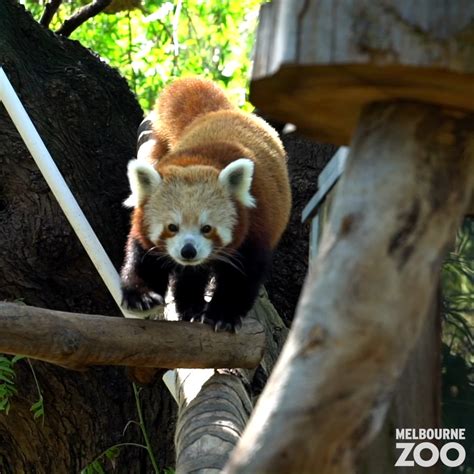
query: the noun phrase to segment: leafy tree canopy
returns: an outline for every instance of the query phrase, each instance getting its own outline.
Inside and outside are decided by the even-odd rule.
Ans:
[[[249,110],[251,106],[246,100],[246,96],[254,35],[261,0],[244,0],[240,1],[222,0],[177,0],[170,2],[159,0],[112,0],[111,4],[101,13],[85,22],[71,34],[71,38],[79,41],[99,55],[104,61],[119,69],[126,78],[144,110],[151,108],[159,90],[173,78],[191,75],[200,75],[215,80],[227,90],[235,103]],[[89,2],[84,0],[63,0],[49,26],[55,32],[74,12]],[[24,4],[38,22],[44,12],[46,0],[22,0]]]

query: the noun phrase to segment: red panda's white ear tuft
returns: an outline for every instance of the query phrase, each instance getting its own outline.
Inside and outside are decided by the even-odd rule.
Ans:
[[[219,182],[230,190],[230,191],[245,207],[256,207],[256,199],[251,195],[250,190],[252,183],[254,168],[254,162],[247,158],[240,158],[226,166],[219,174]]]
[[[127,207],[136,207],[144,203],[145,200],[154,192],[161,182],[161,175],[156,171],[152,165],[140,160],[131,160],[128,165],[128,175],[131,191],[131,196],[124,201],[124,205]]]

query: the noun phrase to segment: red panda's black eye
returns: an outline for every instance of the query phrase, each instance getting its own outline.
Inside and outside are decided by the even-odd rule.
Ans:
[[[201,231],[203,234],[207,234],[211,232],[212,228],[210,225],[205,225],[201,227]]]
[[[171,232],[175,233],[178,232],[179,229],[177,225],[173,224],[169,224],[168,226],[168,230]]]

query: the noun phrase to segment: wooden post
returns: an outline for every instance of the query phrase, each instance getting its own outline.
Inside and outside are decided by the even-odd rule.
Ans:
[[[296,124],[300,130],[322,141],[352,145],[346,172],[338,188],[318,256],[309,273],[290,335],[280,358],[225,473],[352,473],[359,450],[372,440],[382,424],[394,387],[418,338],[434,294],[443,257],[469,204],[474,178],[474,73],[472,31],[474,4],[445,3],[422,0],[417,2],[338,0],[308,2],[301,0],[276,1],[264,7],[258,41],[251,98],[257,107],[272,117]]]
[[[352,145],[348,169],[338,188],[332,213],[322,239],[321,250],[310,271],[291,332],[280,358],[226,472],[285,472],[352,473],[356,454],[380,427],[396,381],[417,338],[432,298],[444,253],[465,210],[474,175],[474,148],[463,140],[472,134],[474,122],[462,120],[427,104],[373,104],[364,111]]]

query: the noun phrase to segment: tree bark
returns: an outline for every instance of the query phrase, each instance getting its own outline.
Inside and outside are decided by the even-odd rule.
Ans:
[[[317,181],[320,173],[337,150],[336,146],[329,144],[323,144],[305,139],[296,133],[288,133],[281,136],[286,151],[288,155],[288,166],[292,195],[292,210],[289,224],[275,252],[274,263],[269,280],[265,286],[272,302],[286,325],[290,326],[293,319],[307,271],[309,258],[309,225],[300,223],[303,209],[317,191]]]
[[[396,429],[412,428],[416,429],[441,428],[441,332],[440,291],[437,291],[415,346],[409,357],[402,374],[399,378],[385,422],[378,435],[362,452],[357,467],[357,474],[437,474],[441,472],[441,466],[437,465],[430,467],[415,466],[407,467],[394,466],[402,450],[396,448]]]
[[[368,106],[362,115],[353,142],[347,170],[338,188],[328,226],[323,234],[319,256],[311,267],[293,327],[281,356],[261,397],[243,437],[225,472],[264,473],[314,472],[329,474],[354,472],[354,459],[362,446],[371,440],[380,427],[396,382],[418,337],[436,286],[436,275],[470,198],[474,175],[473,120],[455,112],[445,112],[433,106],[405,103],[382,103]]]
[[[44,10],[42,16],[39,22],[42,26],[47,27],[49,27],[49,25],[60,6],[62,2],[62,0],[51,0],[45,5]]]
[[[135,153],[135,133],[143,115],[123,78],[77,43],[56,36],[42,27],[14,0],[0,1],[0,61],[47,146],[116,267],[120,267],[128,225],[128,213],[120,205],[129,193],[125,165]],[[118,316],[118,310],[69,225],[4,110],[0,107],[0,278],[0,300],[22,300],[29,305],[65,311]],[[118,442],[143,442],[137,425],[130,425],[123,437],[123,431],[128,421],[137,419],[133,390],[122,370],[112,367],[92,369],[85,373],[74,372],[40,362],[32,362],[44,397],[45,412],[44,425],[34,420],[29,408],[37,398],[35,383],[27,362],[21,361],[16,366],[18,395],[14,397],[9,415],[0,412],[0,472],[5,473],[77,473],[103,451]],[[161,468],[172,466],[174,462],[172,425],[176,410],[174,401],[160,381],[140,393],[148,432]],[[130,447],[122,450],[117,462],[117,472],[137,473],[151,470],[146,451]]]
[[[104,316],[67,313],[8,303],[0,303],[0,353],[19,354],[74,369],[84,369],[93,365],[117,365],[165,368],[255,368],[261,360],[265,345],[265,336],[263,327],[256,321],[246,319],[238,334],[223,332],[216,333],[207,325],[168,321],[148,321],[120,318],[114,319]]]
[[[211,370],[185,370],[181,369],[175,372],[177,376],[175,381],[176,385],[180,390],[178,399],[179,413],[177,421],[175,438],[176,458],[176,474],[197,473],[220,473],[224,467],[243,432],[253,407],[248,393],[238,375],[230,373],[215,373]],[[192,387],[191,391],[186,389]]]

